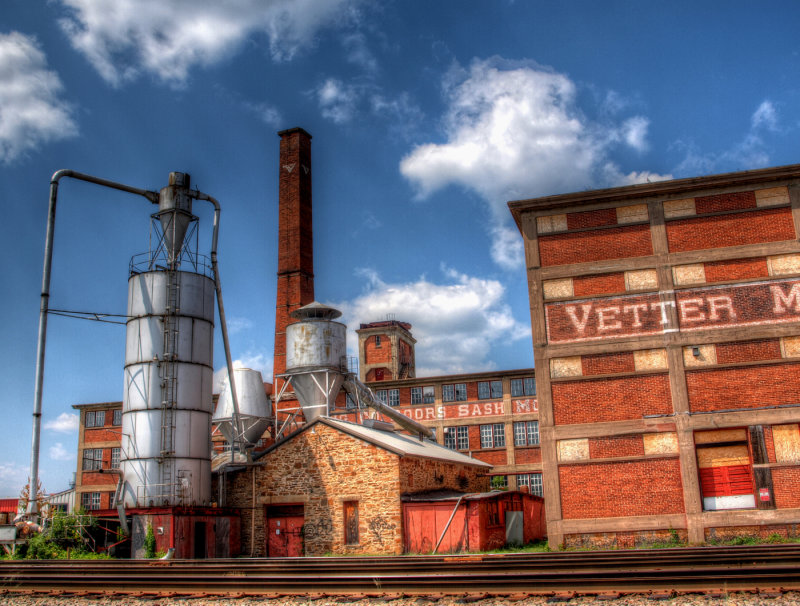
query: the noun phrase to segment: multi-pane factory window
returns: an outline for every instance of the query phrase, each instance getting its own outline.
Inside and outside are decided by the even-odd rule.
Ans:
[[[81,494],[81,507],[86,510],[95,510],[100,509],[100,492],[85,492]]]
[[[469,428],[466,426],[461,426],[457,427],[446,427],[444,437],[445,447],[455,450],[469,450]]]
[[[517,482],[518,488],[525,486],[529,487],[529,493],[536,496],[543,496],[542,479],[542,473],[532,473],[530,474],[521,474],[517,476]]]
[[[102,449],[84,449],[82,461],[82,470],[89,471],[100,470],[102,467]]]
[[[87,411],[85,414],[85,427],[103,427],[105,423],[105,411]]]
[[[514,446],[532,446],[539,445],[539,426],[538,421],[528,421],[514,422],[513,426],[514,430]]]
[[[121,448],[111,448],[111,469],[119,469],[120,465],[120,458]]]
[[[411,387],[411,404],[430,404],[434,403],[434,386],[424,386],[422,387]]]
[[[507,489],[508,485],[508,481],[507,476],[503,475],[491,476],[491,485],[492,489]]]
[[[346,501],[343,503],[344,515],[345,545],[359,545],[358,515],[358,501]]]
[[[481,449],[494,448],[506,447],[504,423],[496,423],[498,424],[480,425]]]
[[[382,403],[386,404],[387,402],[387,390],[377,390],[374,392],[377,400]]]
[[[512,397],[531,396],[536,396],[536,385],[534,377],[526,377],[524,378],[511,380],[511,393]]]
[[[467,401],[467,392],[465,383],[459,383],[457,384],[452,384],[442,385],[442,402],[461,401]]]
[[[381,335],[375,335],[375,347],[381,347],[382,341]]]
[[[120,426],[122,422],[122,410],[120,409],[116,409],[113,411],[113,415],[112,424],[115,426]]]
[[[352,409],[356,408],[356,402],[350,393],[346,393],[346,408],[348,409]]]
[[[502,398],[502,381],[490,381],[486,382],[478,382],[478,399],[487,399],[494,398],[492,399]]]
[[[389,389],[388,392],[388,405],[395,407],[399,406],[399,389]]]

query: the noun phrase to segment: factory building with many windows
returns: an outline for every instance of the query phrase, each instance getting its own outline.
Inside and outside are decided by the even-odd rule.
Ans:
[[[671,530],[692,544],[733,535],[797,535],[800,513],[800,165],[654,183],[511,202],[509,206],[524,239],[537,378],[543,478],[550,544],[628,546],[669,537]]]

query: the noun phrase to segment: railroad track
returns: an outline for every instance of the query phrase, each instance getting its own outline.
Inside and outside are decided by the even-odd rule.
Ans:
[[[27,594],[133,596],[157,595],[162,596],[426,596],[621,595],[635,593],[668,594],[698,592],[722,594],[741,591],[773,593],[800,589],[800,545],[685,548],[648,550],[543,553],[527,554],[375,557],[200,560],[0,561],[0,595]]]

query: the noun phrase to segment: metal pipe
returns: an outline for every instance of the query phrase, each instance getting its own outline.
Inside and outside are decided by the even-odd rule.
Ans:
[[[47,224],[38,334],[33,415],[31,464],[30,466],[28,514],[34,517],[38,512],[37,504],[39,460],[43,381],[46,343],[47,321],[52,265],[53,247],[58,187],[61,178],[68,177],[143,196],[153,203],[158,203],[158,193],[129,186],[67,169],[54,172],[50,182],[50,193]]]
[[[420,439],[424,436],[434,439],[433,431],[429,428],[408,417],[395,409],[385,404],[377,399],[371,389],[364,384],[352,373],[346,373],[343,388],[352,395],[356,396],[368,406],[380,413],[390,418],[396,423],[408,431],[419,435]]]
[[[211,254],[212,269],[214,277],[222,335],[232,399],[234,433],[231,448],[231,462],[235,462],[235,446],[239,436],[244,434],[240,415],[228,335],[222,294],[222,290],[217,261],[217,250],[220,208],[220,204],[215,198],[198,191],[190,191],[191,197],[212,203],[215,209],[214,215]]]

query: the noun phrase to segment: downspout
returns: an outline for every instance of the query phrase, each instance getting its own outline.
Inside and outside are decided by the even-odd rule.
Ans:
[[[252,488],[251,505],[251,528],[250,541],[251,545],[250,558],[254,557],[255,539],[254,533],[255,527],[256,506],[255,497],[255,467],[251,467]]]
[[[67,169],[63,169],[54,173],[51,178],[42,284],[35,378],[35,386],[32,431],[32,445],[29,486],[29,499],[27,513],[32,517],[38,514],[37,500],[42,401],[48,307],[51,275],[58,186],[61,178],[69,177],[126,192],[144,196],[153,204],[158,204],[158,193],[133,187]]]
[[[455,506],[447,523],[432,553],[436,554],[440,545],[443,540],[446,533],[456,513],[461,502],[468,494],[462,494],[457,501]],[[468,528],[468,522],[467,525]]]

